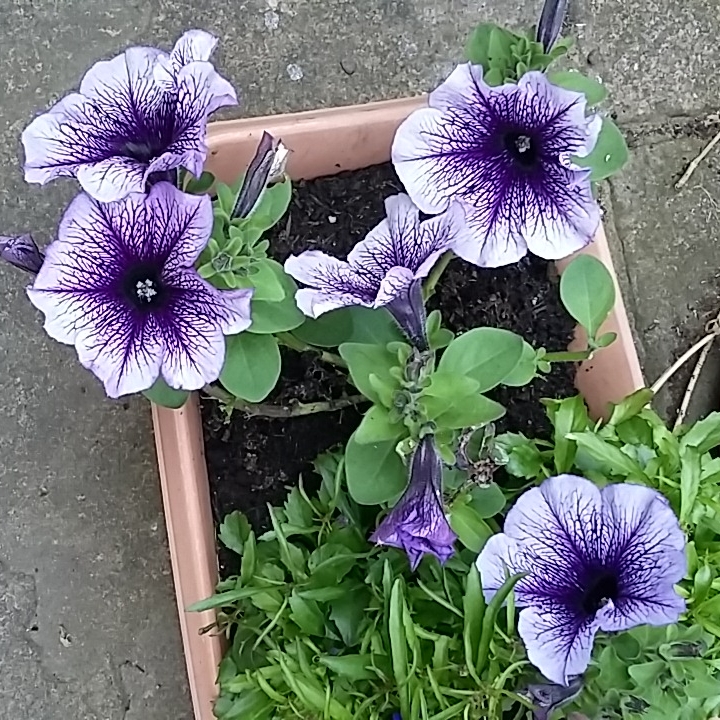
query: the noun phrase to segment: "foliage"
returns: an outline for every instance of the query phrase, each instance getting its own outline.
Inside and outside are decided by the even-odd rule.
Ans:
[[[392,548],[378,549],[368,542],[378,508],[359,507],[345,491],[342,457],[326,455],[317,460],[316,469],[322,478],[318,494],[311,498],[302,487],[292,489],[283,507],[272,509],[272,530],[257,538],[242,514],[232,513],[221,526],[220,540],[242,557],[240,573],[220,582],[216,595],[194,606],[194,610],[218,608],[218,626],[231,639],[230,647],[220,667],[220,696],[214,709],[220,720],[251,720],[325,717],[352,720],[380,720],[399,710],[404,719],[467,717],[473,719],[498,717],[502,709],[519,708],[522,701],[512,692],[526,668],[522,647],[513,636],[514,610],[501,608],[517,578],[510,578],[501,593],[486,606],[474,564],[475,554],[464,550],[443,567],[433,558],[424,559],[415,575],[411,574],[404,554]]]
[[[594,667],[586,679],[586,691],[577,701],[578,709],[595,718],[600,707],[608,718],[709,717],[720,710],[720,625],[717,620],[720,605],[720,504],[717,499],[720,480],[720,460],[711,453],[720,446],[720,413],[714,413],[690,427],[671,432],[659,416],[647,405],[653,394],[644,388],[614,407],[608,423],[592,423],[580,398],[546,402],[555,431],[554,443],[535,441],[515,433],[498,436],[496,443],[507,455],[507,473],[524,481],[516,489],[557,473],[572,472],[594,480],[598,485],[624,481],[642,484],[660,491],[668,500],[687,534],[688,571],[680,589],[687,601],[688,613],[678,625],[665,628],[640,628],[608,638],[596,648]]]

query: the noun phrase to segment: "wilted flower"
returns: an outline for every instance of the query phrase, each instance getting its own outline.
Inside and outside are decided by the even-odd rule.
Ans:
[[[353,248],[344,262],[322,252],[313,250],[288,258],[285,263],[286,272],[309,287],[298,291],[296,297],[297,305],[304,314],[316,318],[326,312],[340,307],[358,305],[374,308],[387,307],[408,337],[421,348],[426,344],[421,284],[439,258],[463,229],[463,217],[461,209],[455,204],[450,204],[447,213],[421,222],[418,210],[407,195],[399,194],[385,199],[387,217]]]
[[[517,626],[531,662],[551,681],[566,685],[571,677],[583,673],[589,663],[595,634],[601,631],[622,631],[642,624],[659,625],[675,623],[686,606],[673,587],[685,574],[684,536],[673,512],[664,497],[648,487],[630,484],[608,485],[601,490],[585,478],[561,474],[524,493],[506,516],[503,533],[491,537],[477,560],[486,598],[492,597],[505,580],[507,573],[528,573],[515,587],[515,601],[522,608]]]
[[[250,214],[269,183],[280,181],[284,176],[287,159],[289,152],[279,139],[274,138],[271,134],[264,132],[241,185],[231,216],[235,218],[243,218]]]
[[[561,31],[565,15],[567,10],[568,0],[545,0],[539,22],[537,28],[537,41],[541,43],[545,52],[549,52],[555,43]]]
[[[599,209],[591,193],[590,172],[572,163],[571,156],[585,156],[594,148],[602,121],[599,117],[585,117],[586,103],[585,95],[556,87],[540,72],[528,72],[517,82],[491,88],[484,82],[482,66],[463,63],[429,96],[429,107],[415,111],[401,125],[393,142],[392,159],[396,170],[409,195],[424,213],[443,212],[454,198],[463,204],[469,234],[457,236],[451,248],[461,257],[479,266],[494,267],[514,263],[530,251],[546,259],[559,259],[589,244],[600,223]]]
[[[578,676],[571,680],[568,686],[555,684],[545,683],[532,684],[527,687],[527,693],[534,705],[533,720],[549,720],[553,714],[555,710],[568,703],[578,696],[583,688],[582,678]]]
[[[80,362],[103,381],[107,394],[112,397],[149,389],[160,376],[172,387],[193,390],[219,378],[225,355],[224,334],[238,333],[250,326],[251,289],[221,292],[200,278],[193,265],[208,241],[214,219],[209,197],[184,194],[167,183],[154,184],[148,196],[133,194],[118,203],[102,204],[82,193],[67,208],[56,239],[48,248],[45,261],[29,293],[32,303],[45,314],[45,330],[58,341],[76,346]]]
[[[415,571],[425,553],[435,555],[443,564],[454,554],[454,543],[457,537],[450,527],[445,516],[441,492],[442,474],[441,460],[435,448],[432,436],[425,436],[413,454],[408,488],[398,502],[390,511],[370,539],[380,545],[389,545],[402,549],[407,553],[411,568]]]
[[[18,268],[34,274],[38,272],[44,260],[44,256],[30,234],[24,234],[19,236],[0,236],[0,258]]]
[[[145,192],[149,176],[183,167],[197,176],[201,174],[206,155],[205,134],[208,115],[217,109],[237,102],[235,91],[216,71],[208,59],[217,41],[210,33],[194,30],[184,34],[169,55],[155,48],[133,47],[111,60],[98,62],[84,75],[79,92],[68,95],[27,127],[22,136],[25,153],[25,180],[42,184],[61,176],[76,176],[85,191],[97,200],[108,202],[121,199],[131,192]]]

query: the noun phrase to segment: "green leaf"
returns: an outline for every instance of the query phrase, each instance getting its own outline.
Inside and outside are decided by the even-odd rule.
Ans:
[[[470,378],[445,372],[432,373],[430,385],[422,391],[421,399],[429,419],[433,420],[439,428],[460,429],[485,424],[493,421],[505,414],[505,407],[480,394],[478,382]]]
[[[402,435],[407,433],[405,426],[399,422],[391,422],[389,413],[385,407],[378,405],[373,405],[365,414],[354,435],[356,441],[360,444],[366,444],[393,440],[397,441]]]
[[[393,440],[369,444],[358,443],[353,434],[348,442],[345,452],[345,468],[348,491],[355,502],[365,505],[376,505],[396,499],[404,490],[408,481],[407,471],[400,457],[396,451],[396,441]]]
[[[158,377],[153,386],[142,392],[145,397],[157,405],[171,409],[180,409],[185,403],[190,395],[189,391],[173,389],[164,381],[162,377]]]
[[[583,254],[576,257],[567,267],[562,274],[560,282],[560,294],[562,302],[571,316],[586,329],[590,337],[594,338],[601,325],[605,320],[615,304],[615,289],[612,277],[602,262],[588,255]]]
[[[280,302],[271,302],[253,299],[251,303],[251,311],[252,323],[247,332],[258,334],[269,334],[293,330],[304,322],[305,317],[296,306],[293,292]]]
[[[682,447],[680,456],[681,460],[680,491],[681,501],[679,518],[682,525],[689,521],[696,502],[700,485],[701,473],[701,464],[700,453],[696,448],[687,445]]]
[[[404,596],[404,584],[402,579],[398,578],[393,585],[390,600],[388,625],[393,672],[397,689],[399,695],[401,716],[405,718],[409,718],[410,701],[407,682],[409,673],[407,640],[404,628],[404,616],[407,611]]]
[[[253,272],[248,275],[239,277],[239,287],[254,287],[253,300],[258,300],[272,302],[281,302],[287,294],[285,285],[282,280],[284,271],[281,265],[272,259],[262,259],[253,261],[250,267]]]
[[[265,591],[261,588],[255,587],[245,587],[216,594],[204,600],[194,603],[187,608],[187,612],[200,612],[211,609],[230,606],[239,601],[252,598]]]
[[[364,621],[366,617],[366,611],[368,600],[367,592],[359,591],[334,600],[330,604],[331,609],[330,618],[335,624],[346,647],[355,647],[359,642],[360,634],[364,629]]]
[[[571,433],[586,430],[589,422],[587,409],[581,396],[575,396],[561,401],[548,401],[547,405],[554,427],[554,461],[556,473],[561,474],[571,471],[575,459],[576,449],[575,443],[567,437]]]
[[[281,359],[278,343],[272,335],[262,335],[244,332],[226,338],[226,357],[220,377],[220,381],[227,390],[237,397],[250,402],[259,402],[265,399],[275,386],[281,372]]]
[[[628,668],[629,674],[639,687],[653,687],[665,670],[666,665],[664,661],[660,660],[633,665]]]
[[[306,318],[305,322],[293,331],[293,335],[304,342],[319,347],[336,347],[342,343],[350,340],[353,330],[353,318],[348,308],[341,308],[322,314],[318,319]]]
[[[472,488],[469,493],[469,504],[481,519],[493,517],[502,511],[506,504],[506,498],[499,486],[496,483],[492,482],[486,486],[480,486]]]
[[[229,708],[222,716],[221,720],[265,720],[271,716],[270,714],[274,708],[274,701],[269,698],[263,691],[257,688],[252,689],[243,693]]]
[[[324,616],[318,606],[317,602],[300,596],[296,588],[294,589],[289,600],[291,612],[290,617],[305,635],[325,636],[325,625]]]
[[[376,404],[382,404],[382,399],[370,382],[369,377],[374,374],[381,380],[396,386],[397,382],[389,371],[399,363],[396,355],[390,352],[383,346],[360,343],[343,343],[338,349],[341,356],[347,363],[351,381],[360,392]]]
[[[300,340],[321,347],[335,347],[346,342],[369,344],[386,345],[391,342],[404,342],[404,337],[390,314],[383,308],[374,309],[357,306],[335,309],[315,319],[308,318],[294,333]]]
[[[520,387],[529,384],[537,375],[537,351],[528,343],[523,340],[523,348],[521,356],[516,366],[502,381],[503,385],[514,387]]]
[[[582,433],[573,433],[568,437],[587,451],[589,455],[599,462],[602,467],[614,474],[630,478],[640,478],[645,477],[642,469],[638,463],[615,446],[600,437],[590,430]]]
[[[492,24],[479,24],[471,33],[466,44],[465,53],[468,60],[473,64],[482,65],[487,71],[489,64],[488,49],[491,32],[498,27]]]
[[[643,388],[628,396],[618,404],[614,406],[608,424],[616,426],[629,420],[637,416],[640,411],[653,399],[653,392],[648,388]]]
[[[535,443],[519,433],[505,433],[495,438],[495,446],[501,450],[508,458],[506,469],[508,473],[514,476],[529,479],[533,479],[544,476],[543,469],[543,457]]]
[[[493,597],[486,609],[482,623],[482,630],[480,643],[477,660],[477,671],[479,675],[486,665],[490,658],[490,645],[495,629],[495,623],[500,610],[513,590],[518,581],[524,577],[524,573],[519,573],[508,578]]]
[[[313,587],[326,586],[337,586],[340,582],[357,564],[358,555],[348,551],[347,547],[338,543],[326,542],[315,549],[310,555],[307,562],[308,569],[310,573],[310,583]]]
[[[347,342],[386,345],[391,342],[404,342],[405,339],[397,324],[387,310],[383,308],[373,309],[360,306],[354,306],[346,309],[352,321],[352,332]]]
[[[694,576],[693,583],[693,602],[696,606],[702,603],[707,597],[714,579],[715,574],[713,569],[706,561],[697,571]]]
[[[597,105],[607,97],[607,90],[602,83],[579,72],[574,70],[567,71],[555,71],[548,73],[547,77],[551,83],[562,88],[576,92],[583,93],[589,106]]]
[[[327,655],[318,657],[318,662],[329,669],[333,673],[354,683],[366,680],[378,680],[378,674],[372,669],[376,662],[372,654],[351,654],[350,655],[336,656]]]
[[[449,522],[452,529],[458,536],[460,540],[467,548],[476,553],[480,552],[489,538],[493,535],[493,531],[479,514],[467,501],[467,497],[461,497],[454,502],[449,511]]]
[[[720,412],[713,412],[703,419],[695,423],[681,439],[681,445],[695,447],[700,455],[701,455],[720,445]]]
[[[246,517],[240,511],[235,511],[226,515],[219,528],[219,539],[226,547],[239,555],[243,554],[245,544],[251,532],[251,527]]]
[[[465,653],[465,663],[467,667],[475,667],[480,643],[483,617],[485,612],[485,602],[481,585],[479,573],[476,566],[472,564],[466,578],[465,593],[463,599],[463,641]]]
[[[226,216],[229,217],[233,210],[237,194],[237,190],[223,183],[219,182],[216,185],[217,203],[219,207]]]
[[[471,330],[455,338],[445,350],[438,365],[438,372],[461,375],[471,378],[479,384],[478,392],[483,393],[495,387],[514,371],[523,354],[523,339],[514,333],[501,329],[486,327],[479,327]]]
[[[629,157],[627,145],[623,136],[618,128],[612,120],[607,117],[603,119],[603,124],[593,151],[586,157],[573,156],[573,160],[578,166],[591,169],[591,181],[598,182],[607,178],[618,172],[626,163]]]
[[[282,182],[277,183],[263,191],[259,200],[244,220],[249,225],[263,231],[271,228],[277,224],[287,211],[292,197],[292,183],[287,176]]]
[[[609,346],[617,340],[617,334],[613,332],[606,332],[600,336],[595,339],[595,344],[597,348],[604,348]]]
[[[184,188],[184,192],[197,195],[206,194],[210,189],[215,181],[215,177],[211,172],[203,171],[199,178],[194,177],[190,172],[186,173],[186,178]]]

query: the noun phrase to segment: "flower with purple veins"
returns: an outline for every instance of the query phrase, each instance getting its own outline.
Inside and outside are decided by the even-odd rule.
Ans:
[[[118,200],[133,192],[145,192],[149,179],[166,176],[183,166],[197,177],[201,174],[207,151],[205,136],[208,115],[221,107],[237,103],[236,93],[230,84],[218,74],[208,59],[218,40],[204,31],[192,30],[182,36],[170,54],[150,47],[133,47],[111,60],[98,62],[85,74],[78,93],[72,93],[30,123],[21,136],[25,151],[25,179],[29,182],[44,184],[60,176],[75,176],[85,191],[95,199],[105,202]]]
[[[311,250],[285,260],[285,271],[308,288],[299,289],[296,296],[297,305],[304,314],[316,318],[334,308],[357,305],[373,308],[386,307],[412,342],[423,350],[427,345],[421,283],[441,256],[463,230],[463,211],[455,204],[450,204],[446,213],[421,222],[418,209],[407,195],[399,194],[385,199],[387,217],[353,248],[344,262],[319,251]]]
[[[457,537],[450,527],[444,512],[441,488],[442,478],[442,465],[432,436],[425,436],[420,442],[412,458],[409,484],[404,494],[384,519],[370,539],[377,544],[398,547],[407,553],[411,568],[414,572],[425,554],[433,554],[444,564],[454,553],[454,543]]]
[[[505,581],[506,574],[527,573],[515,586],[515,602],[521,609],[517,628],[526,648],[529,660],[553,683],[568,685],[571,678],[584,672],[590,660],[594,638],[598,631],[623,631],[641,624],[658,625],[675,623],[686,606],[673,587],[686,575],[685,538],[671,507],[660,493],[644,486],[629,484],[608,485],[601,490],[590,481],[570,474],[546,479],[542,485],[523,494],[506,516],[503,533],[491,537],[476,560],[486,598],[490,599]]]
[[[214,220],[210,197],[184,194],[168,183],[157,183],[147,195],[133,194],[115,203],[103,204],[82,193],[71,202],[60,224],[58,238],[48,246],[45,260],[28,294],[32,303],[45,314],[45,330],[57,341],[75,345],[81,363],[103,381],[107,394],[112,397],[147,390],[161,376],[171,388],[194,390],[218,378],[225,360],[225,335],[239,333],[251,325],[250,304],[252,289],[220,291],[201,279],[193,265],[208,242]]]
[[[20,269],[33,274],[37,274],[44,260],[44,255],[40,250],[30,234],[25,234],[18,236],[0,237],[0,258]]]
[[[586,96],[552,85],[543,73],[530,71],[517,82],[491,88],[484,82],[482,66],[469,64],[459,65],[447,80],[429,95],[429,107],[416,110],[400,126],[393,141],[392,158],[397,173],[411,198],[425,214],[443,212],[454,198],[463,205],[469,233],[457,237],[451,248],[466,261],[485,267],[496,267],[517,262],[528,250],[545,259],[560,259],[590,243],[600,223],[600,212],[591,192],[590,171],[573,164],[571,156],[585,156],[593,150],[603,121],[597,116],[586,117]]]

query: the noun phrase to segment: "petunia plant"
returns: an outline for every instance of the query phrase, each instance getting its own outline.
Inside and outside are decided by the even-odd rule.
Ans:
[[[198,389],[232,412],[283,418],[356,406],[362,417],[345,446],[317,460],[318,492],[295,487],[282,507],[271,509],[269,531],[259,536],[239,514],[224,520],[220,539],[242,558],[238,575],[222,580],[217,595],[195,609],[219,608],[218,624],[232,644],[220,670],[219,718],[319,717],[402,720],[550,716],[569,703],[591,715],[599,706],[656,708],[691,691],[696,712],[717,712],[720,699],[707,690],[716,676],[686,658],[716,657],[718,582],[714,488],[720,471],[708,453],[718,444],[717,422],[670,434],[647,408],[648,394],[634,396],[615,408],[608,424],[592,424],[580,398],[546,401],[555,432],[552,444],[494,430],[506,409],[488,395],[499,386],[525,386],[557,363],[585,360],[615,340],[602,327],[615,302],[615,283],[600,261],[584,254],[568,263],[559,282],[559,296],[588,339],[585,350],[545,349],[506,329],[478,326],[455,336],[427,306],[451,261],[491,268],[517,263],[529,252],[551,261],[567,257],[590,244],[602,221],[595,185],[621,168],[628,151],[616,126],[601,108],[605,87],[580,73],[555,67],[570,45],[559,38],[566,1],[546,0],[537,29],[525,35],[485,23],[472,31],[465,61],[397,129],[390,157],[405,190],[385,199],[385,216],[342,258],[306,248],[279,262],[268,233],[286,214],[293,192],[286,166],[293,156],[280,139],[264,132],[249,163],[224,183],[206,170],[209,115],[237,102],[237,94],[209,61],[217,39],[202,30],[187,31],[170,51],[138,46],[92,67],[74,92],[34,119],[23,133],[26,181],[40,183],[71,176],[81,187],[44,251],[29,234],[0,237],[0,257],[34,277],[27,296],[44,315],[47,334],[70,346],[113,398],[141,391],[157,404],[177,409]],[[273,399],[287,352],[307,352],[346,374],[347,390],[339,399],[279,405]],[[659,656],[684,659],[669,673],[656,665]],[[662,679],[661,696],[642,687],[647,678]]]

